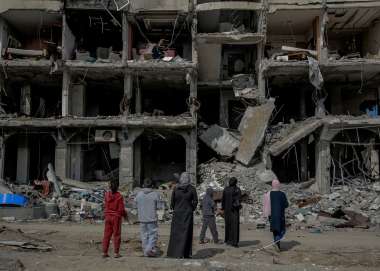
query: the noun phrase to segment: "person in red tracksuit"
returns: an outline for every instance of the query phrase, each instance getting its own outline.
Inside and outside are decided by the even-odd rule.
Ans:
[[[118,191],[118,182],[112,181],[110,183],[110,191],[105,192],[105,210],[104,208],[105,224],[103,242],[103,257],[109,257],[108,250],[111,238],[113,235],[114,250],[115,258],[122,257],[119,253],[120,246],[121,242],[121,229],[122,221],[123,217],[126,218],[126,213],[124,205],[124,200],[122,195]]]

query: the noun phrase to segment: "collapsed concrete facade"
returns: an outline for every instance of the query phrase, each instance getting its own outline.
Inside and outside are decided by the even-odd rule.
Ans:
[[[308,122],[288,135],[256,151],[259,144],[246,139],[256,130],[242,134],[245,148],[255,146],[254,153],[245,153],[244,163],[249,165],[252,156],[258,157],[282,179],[304,181],[315,177],[320,193],[329,192],[330,180],[343,179],[356,174],[330,170],[337,159],[342,165],[350,160],[337,145],[350,146],[351,155],[359,156],[357,147],[370,147],[371,168],[378,172],[377,130],[380,125],[380,118],[376,115],[356,117],[364,112],[370,113],[378,106],[379,92],[380,47],[375,37],[379,35],[380,4],[376,1],[323,0],[319,1],[295,0],[230,1],[182,0],[129,1],[76,0],[56,1],[1,1],[0,48],[2,52],[0,79],[2,92],[1,98],[0,177],[20,184],[43,178],[48,164],[54,161],[56,174],[60,177],[81,180],[105,179],[114,178],[129,189],[142,184],[145,178],[169,181],[173,174],[187,170],[195,183],[197,174],[197,164],[208,159],[213,155],[198,139],[198,124],[219,125],[224,128],[238,129],[247,106],[254,107],[267,104],[271,97],[276,98],[274,112],[269,127],[282,123],[303,121],[316,116],[319,120]],[[305,55],[314,57],[323,80],[323,86],[319,87],[312,83],[312,65]],[[165,54],[157,59],[149,44],[160,44],[163,39]],[[247,84],[240,88],[235,85],[235,75],[248,75]],[[342,131],[358,136],[357,141],[345,140]],[[295,159],[287,162],[282,158],[290,155],[290,148],[294,148]],[[296,49],[291,56],[288,50],[284,58],[282,45]],[[377,177],[376,172],[365,177]],[[357,157],[361,164],[365,158]],[[266,131],[266,124],[259,129]]]

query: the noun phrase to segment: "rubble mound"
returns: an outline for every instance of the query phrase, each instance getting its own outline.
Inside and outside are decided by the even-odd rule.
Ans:
[[[308,183],[282,183],[281,190],[286,193],[289,203],[289,207],[287,210],[287,222],[296,228],[320,228],[324,230],[334,228],[352,227],[365,228],[372,226],[380,225],[380,182],[366,183],[358,180],[345,186],[339,185],[331,187],[331,193],[323,195],[316,193],[312,185],[313,179]],[[202,198],[207,188],[212,187],[215,191],[220,192],[227,185],[229,177],[237,177],[239,185],[244,195],[243,206],[241,214],[241,221],[244,223],[253,223],[260,224],[267,223],[263,217],[262,212],[262,203],[263,195],[271,189],[270,182],[275,176],[270,170],[266,170],[261,163],[252,167],[244,167],[238,164],[214,161],[199,165],[199,180],[198,189],[200,197]]]

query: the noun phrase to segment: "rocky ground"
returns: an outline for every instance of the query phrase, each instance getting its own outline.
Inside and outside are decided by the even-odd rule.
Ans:
[[[141,253],[137,225],[123,225],[122,258],[118,259],[111,258],[105,259],[100,258],[103,224],[77,223],[53,223],[46,221],[39,222],[27,222],[1,223],[0,228],[0,241],[23,241],[30,244],[28,248],[20,248],[16,246],[0,245],[0,270],[89,270],[93,271],[102,270],[206,270],[214,271],[231,270],[290,270],[295,271],[302,270],[377,270],[380,263],[380,230],[342,229],[331,231],[314,232],[306,230],[289,231],[283,243],[284,251],[278,254],[271,246],[265,249],[259,250],[271,241],[271,236],[268,230],[258,230],[252,225],[242,225],[241,236],[241,245],[239,249],[227,247],[223,245],[198,245],[196,241],[201,225],[195,225],[194,240],[194,257],[190,260],[174,260],[163,257],[155,258],[144,258]],[[159,244],[164,253],[167,246],[170,228],[168,224],[160,226],[160,235]],[[223,226],[219,225],[220,233],[223,237]],[[47,247],[51,247],[51,251],[45,251]]]

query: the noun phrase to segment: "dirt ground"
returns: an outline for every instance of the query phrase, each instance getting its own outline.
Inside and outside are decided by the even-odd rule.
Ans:
[[[123,225],[122,258],[117,259],[113,258],[103,259],[101,255],[102,224],[79,223],[54,223],[45,221],[33,222],[0,223],[0,241],[8,240],[21,241],[52,247],[52,251],[44,251],[6,246],[0,246],[0,270],[89,270],[93,271],[102,270],[208,270],[212,271],[239,270],[287,270],[291,271],[318,270],[379,270],[380,260],[380,231],[360,230],[345,230],[331,232],[313,233],[309,231],[289,231],[283,243],[284,251],[277,253],[272,246],[262,250],[256,251],[271,242],[271,234],[266,230],[256,230],[252,225],[242,225],[241,232],[241,242],[239,248],[231,248],[224,245],[199,245],[197,238],[201,226],[195,226],[194,239],[193,260],[179,260],[169,259],[165,257],[169,237],[170,225],[160,225],[160,235],[159,244],[164,253],[160,258],[143,258],[139,238],[138,225]],[[219,226],[220,235],[223,236],[223,227]]]

